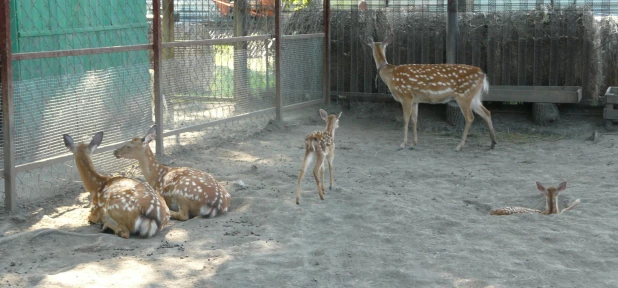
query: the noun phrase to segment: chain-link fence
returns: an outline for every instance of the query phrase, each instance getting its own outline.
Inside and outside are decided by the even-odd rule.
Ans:
[[[618,85],[618,0],[590,1],[551,1],[545,0],[497,1],[459,0],[458,5],[458,32],[456,62],[480,66],[487,74],[491,85],[554,86],[583,86],[583,103],[599,105],[599,96],[603,94],[607,87]],[[359,40],[366,35],[372,35],[376,41],[381,41],[390,33],[395,33],[395,41],[386,50],[388,62],[394,64],[426,64],[446,62],[447,1],[412,0],[408,1],[383,0],[379,1],[367,0],[369,9],[362,11],[357,7],[358,1],[340,1],[332,3],[332,58],[333,74],[330,85],[334,94],[363,98],[388,92],[386,85],[380,80],[375,87],[376,67],[369,48]]]
[[[112,157],[111,151],[121,143],[137,136],[142,136],[155,121],[156,83],[160,84],[160,93],[165,154],[175,153],[175,148],[229,141],[257,132],[275,118],[277,73],[274,63],[278,52],[282,60],[281,80],[283,112],[291,106],[323,102],[323,85],[324,29],[321,23],[313,23],[313,29],[288,29],[294,25],[292,13],[306,13],[322,16],[321,7],[286,7],[281,22],[283,34],[281,52],[275,49],[275,1],[175,0],[160,0],[158,14],[150,0],[75,2],[13,0],[11,7],[11,26],[14,115],[15,179],[17,203],[27,205],[67,193],[73,194],[83,189],[72,157],[62,143],[62,134],[71,134],[76,141],[89,141],[96,132],[104,131],[104,141],[93,158],[96,168],[105,174],[124,173],[133,162]],[[159,58],[154,54],[157,39],[161,39],[161,53]],[[160,30],[156,32],[153,23],[157,13],[160,19]],[[155,77],[155,66],[160,68],[159,79]],[[4,183],[0,183],[0,192],[5,193]],[[0,196],[0,206],[4,206],[4,198]]]

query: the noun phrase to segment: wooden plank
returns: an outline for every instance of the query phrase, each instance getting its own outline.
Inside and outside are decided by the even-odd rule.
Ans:
[[[579,103],[581,100],[581,87],[577,86],[556,87],[512,86],[500,86],[496,85],[490,87],[489,93],[483,97],[483,101],[508,102],[548,103]],[[343,92],[331,91],[331,95],[336,96],[344,96],[349,99],[371,101],[389,101],[393,100],[392,94],[388,93],[363,93]]]
[[[568,89],[565,87],[556,87],[514,86],[491,86],[488,95],[483,96],[483,101],[510,102],[544,103],[579,103],[581,100],[581,87],[569,87]]]

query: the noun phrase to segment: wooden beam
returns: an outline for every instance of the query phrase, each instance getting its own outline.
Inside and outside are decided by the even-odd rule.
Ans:
[[[0,71],[2,87],[3,152],[4,164],[3,174],[5,185],[5,208],[10,212],[17,212],[17,206],[15,155],[14,130],[14,113],[13,90],[13,79],[11,29],[11,25],[10,0],[2,0],[0,7],[0,61],[1,69]]]
[[[496,102],[517,102],[540,103],[579,103],[582,97],[581,92],[581,87],[577,86],[543,86],[539,87],[533,86],[491,86],[488,95],[483,96],[483,101]],[[331,96],[343,96],[351,100],[378,101],[389,101],[393,100],[392,95],[387,93],[371,93],[341,92],[331,91]]]
[[[153,14],[155,21],[153,21],[153,67],[154,73],[153,77],[155,102],[155,123],[157,127],[156,137],[155,141],[156,145],[156,155],[162,156],[164,151],[163,142],[163,112],[162,108],[163,104],[162,100],[161,81],[162,44],[161,29],[160,5],[159,0],[153,0]]]
[[[282,41],[281,14],[281,0],[275,0],[275,102],[275,106],[276,120],[281,121],[282,119],[282,105],[283,107],[282,90],[281,76],[282,70]]]

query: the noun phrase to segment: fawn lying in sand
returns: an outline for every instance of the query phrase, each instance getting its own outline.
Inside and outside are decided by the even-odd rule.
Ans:
[[[65,145],[74,155],[76,164],[84,186],[91,196],[92,206],[88,218],[89,222],[96,224],[102,222],[103,230],[110,228],[119,236],[123,238],[129,238],[130,234],[137,234],[146,238],[151,237],[167,223],[170,217],[170,212],[164,200],[148,185],[126,177],[110,177],[99,174],[94,167],[91,157],[92,152],[101,144],[104,132],[97,132],[89,144],[79,143],[75,145],[71,136],[64,133],[63,137]]]
[[[150,142],[155,139],[156,125],[153,125],[148,131],[145,136],[132,139],[123,146],[114,151],[114,155],[118,158],[135,159],[139,162],[143,175],[151,186],[164,197],[166,203],[170,206],[175,202],[178,206],[178,211],[171,211],[171,219],[183,221],[196,216],[211,217],[227,212],[232,197],[226,190],[214,177],[207,173],[196,169],[183,167],[168,167],[158,162],[149,146]]]
[[[305,172],[311,162],[316,158],[316,164],[313,170],[314,177],[316,181],[319,195],[322,200],[324,199],[324,160],[326,159],[328,163],[330,175],[330,184],[329,189],[332,189],[333,183],[333,166],[335,143],[335,131],[338,127],[339,119],[342,113],[328,115],[326,111],[322,109],[319,110],[322,119],[327,122],[324,131],[314,131],[307,135],[305,139],[305,154],[302,166],[300,171],[296,196],[296,204],[299,204],[301,185]],[[319,173],[321,173],[321,182],[320,180]]]
[[[537,181],[536,184],[539,191],[546,196],[546,209],[543,211],[522,207],[510,207],[495,209],[491,211],[491,215],[509,215],[514,214],[535,213],[546,214],[544,215],[553,214],[559,214],[570,210],[581,202],[579,198],[569,206],[561,211],[559,210],[558,205],[558,194],[566,189],[567,182],[565,181],[559,184],[560,185],[556,188],[552,186],[545,188],[541,183]]]

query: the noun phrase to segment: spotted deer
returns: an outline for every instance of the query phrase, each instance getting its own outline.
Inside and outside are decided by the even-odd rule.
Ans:
[[[74,154],[75,162],[85,188],[90,194],[92,203],[88,219],[93,224],[103,223],[103,230],[110,228],[117,235],[123,238],[128,238],[132,234],[137,234],[145,238],[151,237],[166,225],[170,216],[170,212],[163,198],[156,193],[150,186],[133,179],[124,177],[110,177],[100,174],[95,168],[91,156],[97,147],[101,144],[103,137],[103,132],[97,132],[89,144],[79,143],[75,145],[71,135],[63,134],[64,145]]]
[[[299,175],[296,197],[296,204],[299,204],[301,189],[301,184],[306,170],[311,163],[315,159],[316,163],[313,172],[314,177],[317,184],[319,196],[321,200],[324,200],[324,160],[327,160],[329,169],[330,179],[330,184],[329,189],[332,189],[333,185],[333,164],[335,148],[335,131],[339,126],[339,119],[342,113],[328,115],[326,111],[320,108],[319,112],[322,119],[327,122],[324,131],[315,131],[308,134],[305,138],[305,153],[302,166]],[[321,175],[321,182],[320,179],[319,172]]]
[[[556,188],[552,186],[545,188],[541,183],[536,181],[537,188],[546,198],[546,209],[543,211],[529,208],[521,207],[510,207],[495,209],[490,212],[491,215],[506,215],[519,214],[534,213],[538,213],[546,215],[553,214],[560,214],[570,210],[574,207],[580,203],[580,199],[575,200],[571,205],[561,211],[559,210],[558,205],[558,194],[565,190],[567,182],[565,181],[559,184],[560,185]]]
[[[385,54],[385,48],[392,43],[395,36],[391,34],[382,42],[373,42],[372,37],[368,36],[365,41],[371,47],[378,73],[376,82],[378,75],[388,87],[396,101],[402,103],[404,126],[404,138],[397,150],[406,148],[408,141],[408,127],[411,120],[413,136],[412,145],[408,148],[413,149],[417,144],[417,116],[419,103],[428,103],[432,104],[443,103],[455,100],[458,104],[465,118],[465,125],[462,138],[455,150],[460,151],[465,144],[470,127],[474,119],[473,111],[480,115],[486,122],[491,140],[491,150],[497,143],[490,113],[481,102],[482,94],[488,92],[489,86],[486,75],[479,67],[461,64],[416,64],[394,65],[388,63]]]
[[[176,220],[183,221],[199,215],[203,217],[214,217],[218,214],[227,212],[231,201],[231,196],[226,190],[212,175],[196,169],[184,167],[170,167],[162,164],[157,161],[149,145],[155,138],[157,125],[153,125],[148,131],[144,137],[136,137],[114,151],[114,157],[138,160],[142,173],[150,185],[163,196],[166,202],[170,207],[176,203],[179,211],[171,211],[171,218]]]

